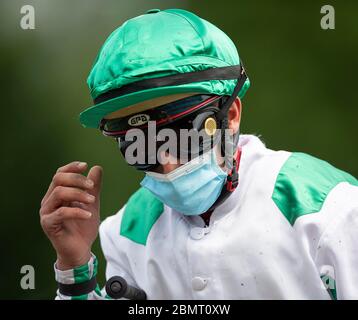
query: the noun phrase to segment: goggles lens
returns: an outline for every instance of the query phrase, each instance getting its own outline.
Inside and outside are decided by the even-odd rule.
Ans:
[[[163,154],[170,155],[171,159],[175,158],[184,163],[213,148],[221,140],[219,120],[216,116],[223,101],[223,96],[218,96],[199,95],[193,97],[187,98],[138,114],[123,118],[118,119],[102,120],[101,129],[104,134],[108,136],[115,137],[118,142],[120,149],[128,164],[134,166],[136,169],[146,171],[153,171],[166,160],[162,158]]]

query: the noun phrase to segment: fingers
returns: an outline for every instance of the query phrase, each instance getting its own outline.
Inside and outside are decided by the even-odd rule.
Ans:
[[[95,203],[96,197],[92,195],[87,192],[77,188],[61,186],[56,186],[51,193],[48,198],[46,202],[41,206],[40,213],[41,215],[45,215],[50,213],[59,207],[64,205],[67,203],[75,201],[80,202],[86,204],[90,204]]]
[[[76,201],[73,202],[68,205],[70,207],[77,207],[81,208],[86,209],[86,205],[80,202]]]
[[[41,225],[45,231],[49,232],[54,231],[55,231],[57,226],[62,224],[65,220],[74,219],[80,219],[85,220],[90,219],[92,215],[91,212],[85,210],[77,207],[76,208],[68,207],[60,207],[51,214],[49,215],[42,215],[41,218]]]
[[[87,167],[87,163],[85,162],[75,161],[61,167],[57,169],[57,172],[83,172]]]
[[[99,166],[95,166],[91,168],[87,176],[87,178],[88,180],[93,182],[93,188],[88,192],[90,193],[96,197],[98,197],[99,194],[101,190],[102,183],[103,169]]]
[[[94,208],[89,211],[96,212],[99,206],[99,195],[101,188],[103,171],[100,166],[95,166],[90,169],[87,177],[82,174],[87,168],[87,164],[83,162],[72,162],[58,169],[52,180],[49,188],[41,203],[40,215],[46,215],[51,213],[60,207],[76,207],[89,210],[88,204],[89,205],[94,204]]]
[[[59,186],[76,187],[82,189],[92,189],[94,185],[93,181],[80,174],[76,173],[72,173],[58,172],[54,176],[52,181],[54,185],[55,186]]]
[[[87,164],[84,162],[75,161],[59,168],[54,176],[53,180],[50,185],[44,197],[41,202],[41,206],[46,202],[49,196],[57,185],[62,185],[60,184],[64,181],[59,181],[61,178],[66,179],[62,177],[61,176],[62,173],[75,173],[80,174],[84,172],[87,168]],[[71,184],[66,184],[64,185],[71,186],[77,186],[70,183]],[[68,183],[68,178],[67,181]]]
[[[90,170],[87,176],[87,178],[94,182],[94,187],[88,192],[91,194],[96,198],[95,206],[96,210],[91,211],[94,213],[94,218],[98,220],[100,219],[100,209],[99,211],[100,203],[100,194],[102,183],[103,169],[99,166],[95,166],[90,169]]]

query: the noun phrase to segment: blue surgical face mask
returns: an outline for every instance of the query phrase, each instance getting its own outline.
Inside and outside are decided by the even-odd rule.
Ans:
[[[185,215],[199,215],[207,211],[215,202],[218,199],[227,177],[227,173],[221,169],[217,162],[216,154],[214,148],[212,150],[190,161],[167,174],[162,174],[151,172],[146,172],[145,178],[141,181],[141,185],[149,190],[159,199],[165,204],[171,208]]]

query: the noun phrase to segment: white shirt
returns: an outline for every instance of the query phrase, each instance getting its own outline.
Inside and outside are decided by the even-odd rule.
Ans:
[[[358,184],[356,179],[322,161],[304,154],[270,150],[254,135],[241,135],[239,142],[242,152],[239,170],[239,185],[230,197],[212,213],[208,228],[200,216],[185,216],[164,205],[153,225],[146,228],[147,236],[133,235],[121,231],[123,215],[130,215],[133,211],[126,211],[126,205],[115,215],[107,218],[100,226],[100,236],[102,248],[107,262],[106,279],[118,274],[125,278],[128,283],[145,291],[148,299],[330,299],[336,295],[338,299],[358,299]],[[146,212],[138,212],[127,223],[140,225]],[[87,299],[99,299],[105,295],[98,290],[86,296]],[[64,273],[56,270],[57,280],[64,281]],[[58,293],[58,298],[69,298]]]

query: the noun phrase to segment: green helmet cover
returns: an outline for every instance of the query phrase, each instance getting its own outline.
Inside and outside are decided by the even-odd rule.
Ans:
[[[93,100],[107,92],[143,80],[205,70],[214,68],[240,65],[240,59],[235,45],[225,33],[209,22],[188,11],[180,9],[168,9],[162,11],[155,9],[129,20],[112,32],[100,49],[87,80],[91,95]],[[86,127],[98,128],[101,120],[108,114],[146,100],[179,93],[199,93],[221,95],[231,95],[237,82],[237,78],[230,80],[211,80],[168,86],[147,89],[129,93],[96,104],[83,111],[80,115],[80,123]],[[238,94],[239,98],[243,97],[250,85],[248,77]]]

